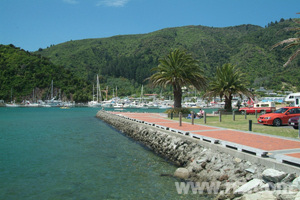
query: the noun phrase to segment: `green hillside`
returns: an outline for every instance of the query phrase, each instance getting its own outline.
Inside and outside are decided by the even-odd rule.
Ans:
[[[11,90],[13,94],[12,98],[18,102],[25,100],[33,100],[33,90],[35,90],[35,95],[34,99],[50,99],[50,90],[51,82],[53,79],[54,85],[54,95],[58,97],[60,89],[61,98],[65,100],[86,101],[88,98],[88,94],[89,88],[86,81],[80,78],[73,76],[71,71],[67,70],[60,66],[53,64],[48,58],[42,57],[23,50],[12,45],[0,45],[0,99],[6,101],[6,102],[11,100]]]
[[[54,95],[58,96],[59,90],[64,100],[86,101],[92,99],[92,84],[96,84],[96,75],[99,74],[102,89],[109,87],[110,98],[113,94],[112,90],[120,96],[127,96],[133,94],[139,96],[142,84],[146,85],[145,79],[151,75],[153,67],[158,65],[158,59],[165,56],[172,48],[180,48],[185,49],[197,59],[208,77],[214,76],[215,68],[226,63],[231,63],[238,66],[247,75],[252,88],[266,87],[267,89],[300,91],[299,79],[300,73],[299,69],[300,59],[295,60],[287,67],[283,69],[283,65],[295,49],[292,48],[284,51],[280,48],[270,50],[271,46],[280,41],[295,36],[295,32],[285,30],[296,25],[292,20],[282,20],[271,24],[264,28],[252,25],[243,25],[232,27],[218,28],[199,26],[190,26],[164,29],[147,34],[114,36],[109,38],[89,39],[74,41],[70,41],[44,49],[40,49],[36,52],[32,53],[23,50],[12,45],[0,45],[0,98],[8,102],[11,98],[11,89],[13,93],[13,98],[19,102],[25,99],[32,99],[33,90],[35,90],[35,98],[42,99],[48,99],[50,95],[50,88],[51,80],[54,80]],[[160,93],[162,89],[145,86],[144,93]]]
[[[67,69],[75,73],[75,75],[89,81],[93,81],[96,73],[100,74],[102,78],[102,82],[108,77],[123,77],[131,81],[140,84],[144,83],[143,80],[151,75],[150,69],[158,64],[158,59],[167,54],[171,48],[182,48],[193,54],[194,58],[198,59],[201,65],[205,70],[206,75],[210,77],[214,75],[215,68],[226,63],[231,63],[237,65],[243,72],[247,73],[249,79],[252,87],[259,87],[263,86],[270,89],[294,89],[296,91],[300,81],[294,77],[299,77],[300,73],[298,69],[300,62],[298,58],[287,68],[282,67],[285,62],[295,49],[289,49],[284,51],[279,48],[271,51],[270,47],[274,44],[282,40],[290,37],[294,37],[295,32],[291,31],[285,31],[285,28],[297,25],[291,20],[282,20],[279,22],[271,23],[265,28],[252,25],[243,25],[232,27],[218,28],[199,26],[190,26],[173,28],[169,28],[146,34],[116,36],[108,38],[77,40],[79,41],[71,41],[52,46],[46,49],[41,49],[36,53],[49,58],[55,64],[63,66]],[[281,88],[284,84],[285,88]]]

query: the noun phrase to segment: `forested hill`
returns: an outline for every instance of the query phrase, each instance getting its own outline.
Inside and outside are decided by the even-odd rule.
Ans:
[[[280,47],[270,51],[271,46],[280,41],[294,36],[295,32],[285,30],[286,27],[292,27],[297,25],[291,20],[282,20],[279,22],[271,23],[264,28],[252,25],[243,25],[232,27],[218,28],[199,26],[189,26],[173,28],[168,28],[147,34],[114,36],[109,38],[89,39],[74,41],[70,41],[57,45],[53,45],[46,49],[40,49],[36,53],[50,58],[53,63],[63,66],[77,75],[89,81],[94,80],[95,74],[99,73],[103,77],[111,76],[116,77],[124,77],[130,80],[133,80],[141,84],[152,73],[150,69],[158,64],[158,59],[165,55],[173,48],[184,48],[196,58],[200,61],[200,65],[204,68],[207,76],[213,76],[216,67],[227,63],[231,63],[241,68],[243,72],[247,73],[252,87],[258,87],[262,86],[272,89],[280,90],[284,85],[286,89],[292,89],[292,86],[300,86],[298,78],[300,74],[299,65],[299,59],[295,60],[291,65],[286,68],[281,67],[295,49],[290,49],[283,51]]]
[[[21,102],[22,100],[43,99],[50,99],[51,83],[53,79],[54,85],[54,96],[59,96],[59,88],[62,99],[66,100],[87,101],[90,91],[90,87],[87,86],[87,82],[80,78],[73,76],[71,71],[67,70],[60,66],[53,64],[48,58],[42,57],[23,50],[12,45],[0,45],[0,99],[7,102],[11,100],[11,90],[12,92],[12,99]],[[35,94],[33,99],[33,93]]]

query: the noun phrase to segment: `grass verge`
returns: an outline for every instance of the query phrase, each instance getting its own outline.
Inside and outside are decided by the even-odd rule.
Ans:
[[[221,119],[221,123],[219,120],[219,116],[215,116],[207,116],[206,119],[206,123],[205,125],[207,125],[226,128],[239,130],[248,131],[249,131],[249,120],[252,120],[252,132],[262,133],[279,136],[294,138],[298,138],[298,130],[296,130],[290,127],[286,126],[277,127],[271,126],[262,125],[257,123],[257,118],[253,115],[247,115],[247,119],[246,120],[244,115],[236,115],[235,117],[235,121],[233,120],[233,116],[231,115],[222,115]],[[196,124],[200,124],[204,125],[204,119],[203,118],[201,119],[194,119],[194,123]],[[185,122],[190,122],[191,124],[191,119],[187,119],[183,118],[184,123]],[[173,119],[178,121],[178,117]]]

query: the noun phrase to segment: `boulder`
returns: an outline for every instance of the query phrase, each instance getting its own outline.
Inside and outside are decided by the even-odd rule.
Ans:
[[[199,160],[196,160],[196,163],[199,164],[200,164],[206,161],[208,159],[205,158],[203,158]]]
[[[189,173],[188,169],[184,168],[180,168],[176,169],[176,171],[174,172],[174,176],[182,179],[187,179],[189,177]]]
[[[294,173],[290,174],[288,174],[284,179],[283,178],[281,182],[287,183],[291,182],[296,178],[296,174]]]
[[[300,200],[300,192],[298,192],[295,197],[295,200]]]
[[[283,178],[285,178],[287,174],[284,172],[273,169],[267,169],[263,171],[262,176],[263,180],[265,180],[267,182],[272,182],[276,183],[280,182]]]
[[[220,180],[221,182],[229,179],[229,176],[226,174],[222,175],[218,178],[219,182]]]
[[[256,189],[263,185],[264,184],[262,180],[258,179],[254,179],[250,181],[240,187],[236,190],[235,189],[234,194],[245,194],[251,192],[251,191]]]
[[[296,196],[298,192],[285,190],[277,190],[273,192],[273,195],[277,197],[277,199],[284,200],[295,200]]]
[[[300,189],[300,177],[298,177],[294,179],[292,183],[291,187],[296,189]]]
[[[265,199],[270,200],[274,200],[278,199],[272,194],[272,191],[261,191],[261,192],[250,194],[246,194],[242,196],[241,200],[260,200]]]
[[[244,170],[250,173],[254,174],[256,170],[254,167],[251,167],[246,169]]]

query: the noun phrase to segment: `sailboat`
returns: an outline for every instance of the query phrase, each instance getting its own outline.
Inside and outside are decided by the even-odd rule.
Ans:
[[[97,75],[97,79],[96,94],[97,92],[96,97],[96,102],[94,99],[95,95],[94,94],[94,84],[93,87],[93,101],[89,101],[88,103],[88,107],[97,107],[101,106],[101,102],[100,104],[99,99],[101,100],[102,98],[101,93],[101,89],[100,87],[98,73]]]
[[[144,104],[143,95],[143,86],[142,84],[141,91],[140,101],[139,104],[138,103],[137,108],[144,109],[148,109],[149,108],[147,104],[145,102]]]
[[[50,107],[48,106],[53,107],[58,107],[62,105],[62,101],[60,99],[56,100],[54,99],[57,98],[53,96],[53,79],[51,82],[51,99],[49,100],[45,100],[46,104],[45,107]]]
[[[11,89],[11,102],[9,104],[5,104],[7,108],[8,107],[19,107],[19,105],[15,103],[16,102],[12,100],[12,87]]]
[[[28,107],[37,107],[40,105],[38,103],[34,103],[35,99],[35,93],[33,88],[33,103],[32,103],[29,101],[25,101],[25,106]]]

